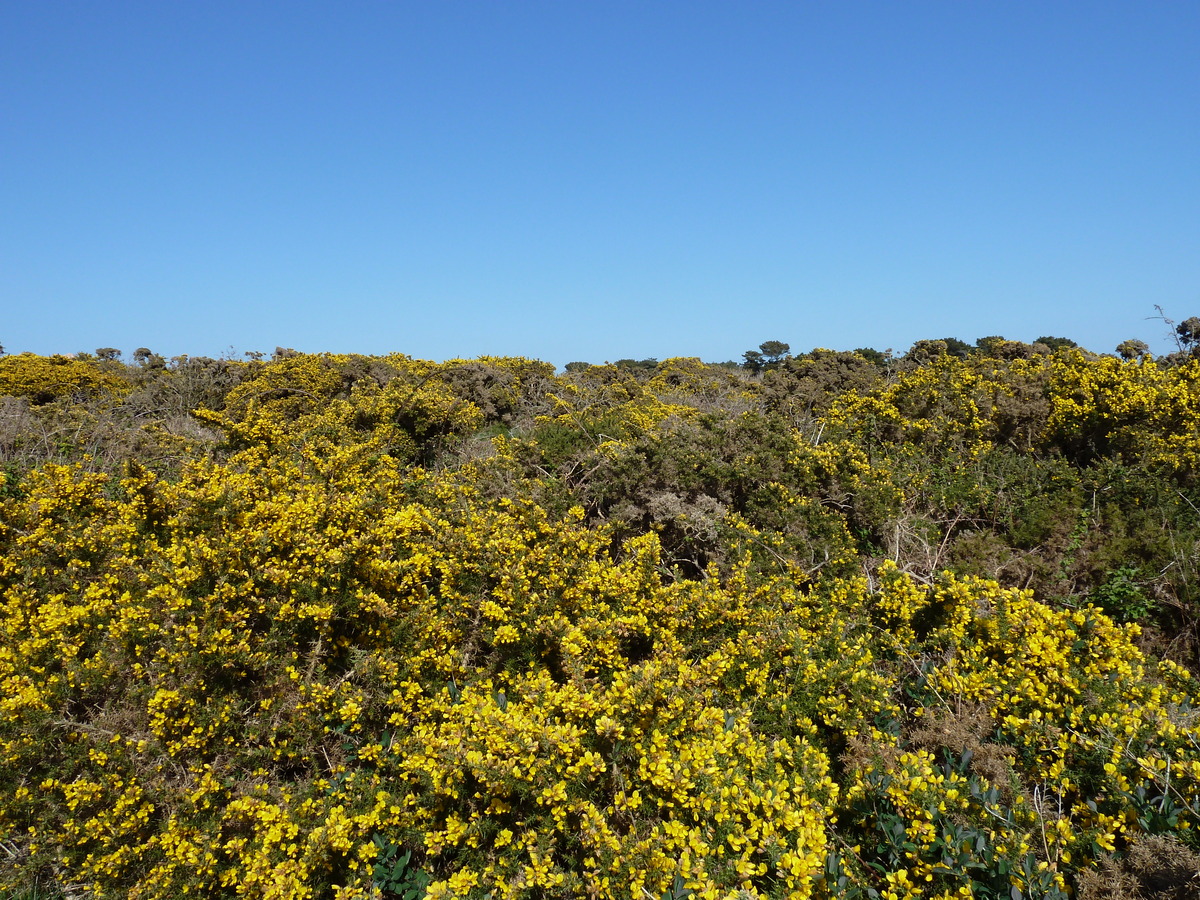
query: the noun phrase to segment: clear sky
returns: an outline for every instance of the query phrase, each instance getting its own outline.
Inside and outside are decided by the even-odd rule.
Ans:
[[[748,2],[693,0],[333,2],[4,0],[0,7],[0,340],[9,353],[148,347],[169,357],[271,349],[406,354],[435,359],[486,354],[531,356],[557,363],[684,355],[727,360],[771,338],[793,347],[905,349],[917,338],[1063,335],[1101,353],[1132,336],[1168,350],[1156,303],[1176,320],[1200,314],[1200,2],[1181,2]]]

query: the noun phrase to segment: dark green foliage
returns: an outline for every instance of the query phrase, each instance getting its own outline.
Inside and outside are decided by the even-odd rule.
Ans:
[[[1043,336],[1035,339],[1034,344],[1043,344],[1051,350],[1077,348],[1078,344],[1074,341],[1068,338],[1062,337]]]
[[[133,360],[140,366],[151,369],[160,369],[165,367],[165,361],[162,356],[144,347],[140,347],[135,350],[133,354]]]
[[[1143,341],[1136,339],[1129,339],[1118,344],[1115,350],[1122,359],[1129,360],[1139,359],[1145,356],[1149,353],[1149,346]]]
[[[749,371],[756,374],[775,367],[785,360],[790,350],[790,346],[786,343],[772,340],[761,343],[758,350],[751,350],[743,354],[743,367]]]
[[[1186,347],[1191,347],[1200,343],[1200,317],[1193,316],[1183,321],[1177,326],[1176,331],[1182,344]]]
[[[891,357],[891,351],[881,351],[871,348],[858,348],[853,352],[874,365],[882,368],[887,364]]]
[[[1115,619],[1122,622],[1138,621],[1147,617],[1153,610],[1155,605],[1152,599],[1146,595],[1142,584],[1144,580],[1140,569],[1134,566],[1122,566],[1109,574],[1106,580],[1091,593],[1091,598],[1094,603]]]
[[[629,358],[617,359],[614,365],[618,368],[651,371],[658,367],[658,360],[655,358],[647,358],[639,360]]]
[[[673,881],[672,885],[662,895],[661,900],[684,900],[694,896],[694,892],[686,887],[683,877],[676,876]]]
[[[759,349],[768,363],[779,360],[789,353],[791,347],[786,342],[773,341],[767,341],[759,345]]]
[[[376,834],[373,839],[377,852],[373,873],[374,884],[388,900],[420,900],[425,896],[427,888],[431,880],[429,875],[412,864],[412,852],[407,850],[400,854],[400,847],[382,835]]]
[[[746,351],[743,355],[743,368],[753,373],[757,374],[763,370],[765,363],[762,354],[758,351]]]

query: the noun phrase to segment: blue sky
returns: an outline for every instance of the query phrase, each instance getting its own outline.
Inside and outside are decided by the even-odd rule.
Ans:
[[[728,360],[770,338],[809,347],[905,349],[917,338],[1063,335],[1104,353],[1129,336],[1169,349],[1155,303],[1177,320],[1200,313],[1200,6],[1190,2],[563,2],[52,2],[9,0],[0,9],[0,341],[9,352],[71,352],[104,346],[203,356],[287,346],[310,352],[402,352],[425,358],[520,354],[558,363],[683,355]]]

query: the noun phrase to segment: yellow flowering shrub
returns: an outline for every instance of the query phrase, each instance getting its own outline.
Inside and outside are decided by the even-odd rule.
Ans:
[[[0,396],[28,397],[33,403],[44,403],[59,398],[92,398],[121,397],[133,389],[132,383],[114,373],[111,368],[94,360],[59,355],[44,357],[26,353],[14,356],[0,356]]]
[[[1168,473],[1192,476],[1200,469],[1200,362],[1194,358],[1176,366],[1164,367],[1152,360],[1125,361],[1109,358],[1088,361],[1079,352],[1055,358],[1050,381],[1051,412],[1047,431],[1070,451],[1085,458],[1112,454],[1133,462],[1143,457],[1154,467]]]
[[[779,420],[740,406],[723,416],[707,405],[717,395],[751,401],[743,379],[677,359],[640,378],[608,369],[565,380],[528,361],[432,364],[401,358],[293,356],[256,368],[202,419],[225,434],[224,449],[189,458],[170,479],[132,463],[119,476],[49,463],[5,477],[0,508],[0,836],[10,863],[0,878],[3,891],[72,885],[100,897],[392,898],[410,891],[436,898],[992,898],[1068,896],[1081,872],[1149,833],[1193,841],[1200,801],[1195,681],[1184,667],[1147,656],[1137,624],[1121,625],[1087,602],[1053,603],[990,578],[906,571],[905,561],[861,553],[871,529],[912,509],[915,449],[984,464],[996,450],[998,397],[1024,397],[993,382],[1025,378],[1057,406],[1050,428],[1067,428],[1070,367],[1092,363],[1063,356],[966,364],[943,357],[888,384],[832,402],[826,430],[773,431]]]

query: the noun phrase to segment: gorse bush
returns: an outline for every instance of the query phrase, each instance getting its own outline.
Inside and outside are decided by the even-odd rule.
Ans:
[[[280,354],[270,362],[126,368],[113,360],[71,361],[106,387],[58,394],[33,382],[61,365],[26,356],[8,390],[0,513],[0,838],[6,858],[0,891],[121,897],[468,898],[1055,898],[1102,890],[1103,878],[1155,878],[1146,847],[1198,848],[1200,773],[1193,632],[1199,527],[1194,467],[1200,363],[1117,362],[1064,346],[1051,353],[928,353],[890,369],[859,355],[822,352],[783,359],[760,376],[688,359],[625,367],[586,366],[560,377],[543,363],[493,358],[437,364],[407,358]],[[81,438],[104,403],[105,439],[51,447],[33,439],[75,421]],[[189,432],[168,387],[188,385]]]

